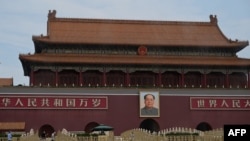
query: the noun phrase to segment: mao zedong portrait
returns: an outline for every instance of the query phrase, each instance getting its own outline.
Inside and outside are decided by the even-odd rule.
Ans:
[[[141,109],[141,115],[144,116],[158,116],[159,112],[159,109],[154,106],[155,102],[155,96],[152,94],[145,94],[144,97],[144,105],[146,105],[142,108]]]

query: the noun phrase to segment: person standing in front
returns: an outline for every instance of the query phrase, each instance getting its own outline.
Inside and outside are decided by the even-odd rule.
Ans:
[[[12,141],[12,134],[10,130],[7,135],[7,137],[8,141]]]

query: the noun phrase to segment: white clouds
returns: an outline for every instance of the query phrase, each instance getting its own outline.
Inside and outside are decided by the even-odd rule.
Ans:
[[[21,68],[22,68],[22,67],[21,63],[17,64],[11,64],[1,63],[0,65],[3,65],[0,67],[1,69],[1,79],[2,77],[7,78],[13,78],[14,80],[14,85],[22,84],[23,85],[28,85],[29,83],[29,78],[24,76],[24,73],[22,69],[18,69]],[[3,66],[5,67],[2,67]]]

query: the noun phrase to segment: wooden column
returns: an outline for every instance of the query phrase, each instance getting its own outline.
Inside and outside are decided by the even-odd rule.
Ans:
[[[207,82],[207,76],[206,71],[204,71],[203,78],[203,88],[206,88]]]
[[[56,69],[55,74],[55,85],[56,87],[60,84],[57,83],[59,82],[58,75],[58,69]]]
[[[79,86],[83,86],[82,73],[82,69],[80,69],[79,74]]]
[[[182,75],[178,75],[178,82],[179,80],[178,85],[177,87],[181,87],[181,82],[182,84],[181,79],[182,81]]]
[[[158,80],[157,84],[160,88],[162,84],[162,74],[160,70],[159,69],[158,76]]]
[[[30,86],[34,86],[34,68],[31,68],[30,75]]]
[[[130,84],[130,79],[129,70],[127,68],[126,72],[126,76],[125,80],[126,82],[125,83],[128,88]]]
[[[105,86],[107,84],[106,81],[106,70],[107,69],[103,68],[103,79],[102,86]]]
[[[228,88],[229,88],[229,73],[227,69],[226,74],[226,80],[225,84],[226,82],[225,87]]]
[[[185,80],[185,76],[184,71],[182,68],[181,75],[181,86],[179,87],[184,87]]]
[[[248,70],[248,89],[250,89],[250,70]]]

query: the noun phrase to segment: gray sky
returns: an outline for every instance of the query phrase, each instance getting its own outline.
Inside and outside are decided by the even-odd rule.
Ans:
[[[22,84],[29,85],[29,78],[24,76],[24,75],[21,63],[19,59],[19,54],[34,53],[34,45],[32,39],[32,35],[46,35],[47,27],[47,15],[49,10],[57,10],[57,17],[76,18],[120,19],[143,20],[183,21],[209,21],[209,14],[217,15],[218,21],[218,25],[226,37],[233,40],[237,39],[242,40],[250,40],[250,0],[166,0],[1,0],[0,5],[0,77],[5,78],[14,77],[14,85]],[[250,58],[250,47],[248,46],[237,54],[239,57],[246,58]]]

